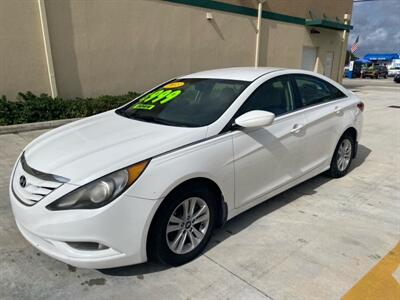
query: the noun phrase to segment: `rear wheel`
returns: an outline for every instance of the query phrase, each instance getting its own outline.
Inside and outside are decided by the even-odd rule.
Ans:
[[[186,263],[198,256],[204,249],[211,236],[215,222],[215,204],[217,200],[213,192],[205,186],[187,186],[172,193],[164,200],[165,204],[161,207],[156,215],[151,229],[148,247],[148,251],[153,258],[165,264],[176,266]]]
[[[349,134],[345,134],[339,141],[337,145],[332,159],[330,168],[328,172],[330,176],[335,178],[339,178],[347,174],[350,167],[353,156],[355,149],[354,147],[355,143],[353,136]]]

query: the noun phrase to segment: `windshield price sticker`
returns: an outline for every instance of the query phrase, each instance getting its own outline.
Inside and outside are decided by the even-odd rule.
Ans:
[[[174,90],[176,91],[170,90],[162,90],[164,89],[157,91],[152,93],[148,95],[143,99],[142,98],[141,102],[146,103],[151,101],[151,103],[155,103],[159,102],[160,104],[164,104],[174,99],[182,93],[182,91],[180,90]]]
[[[165,89],[172,89],[176,88],[181,87],[186,83],[182,82],[173,82],[171,83],[170,83],[164,86]]]
[[[153,109],[156,106],[154,105],[148,104],[144,104],[140,103],[135,105],[131,108],[134,109],[149,110]]]
[[[165,104],[171,101],[177,97],[182,94],[183,90],[174,90],[170,89],[166,90],[162,89],[153,92],[147,95],[145,98],[141,99],[139,103],[132,106],[131,109],[152,110],[156,105],[154,104]],[[166,88],[174,88],[183,86],[185,84],[182,82],[174,82],[163,87]]]

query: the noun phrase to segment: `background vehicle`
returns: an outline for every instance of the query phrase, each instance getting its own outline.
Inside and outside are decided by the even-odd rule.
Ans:
[[[387,78],[388,74],[388,71],[386,67],[384,66],[379,66],[373,65],[361,71],[361,78],[375,78],[377,79],[381,77],[386,78]]]
[[[368,60],[362,59],[358,59],[349,63],[349,71],[348,69],[346,78],[360,78],[361,76],[362,70],[372,65],[372,64],[373,63]]]
[[[343,77],[348,78],[349,76],[349,66],[345,66],[344,69]]]
[[[104,268],[145,262],[149,257],[171,266],[186,263],[202,253],[214,229],[240,213],[300,183],[325,171],[335,178],[343,176],[348,172],[361,135],[364,105],[355,95],[327,77],[309,71],[268,68],[232,68],[201,72],[177,78],[162,84],[122,107],[63,126],[46,133],[27,146],[15,164],[10,181],[10,198],[17,225],[24,237],[40,250],[51,256],[74,266],[90,268]]]
[[[398,74],[400,74],[400,67],[389,67],[388,71],[388,75],[389,77],[393,77]]]
[[[400,74],[396,74],[398,75],[395,75],[394,80],[396,83],[400,83]]]

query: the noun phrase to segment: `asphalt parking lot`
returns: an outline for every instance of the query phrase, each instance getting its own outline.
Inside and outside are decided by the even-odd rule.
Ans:
[[[392,80],[356,80],[345,80],[344,84],[356,92],[366,104],[364,130],[357,157],[353,163],[351,171],[345,178],[333,180],[321,175],[265,202],[230,221],[215,233],[208,248],[201,257],[190,263],[177,268],[166,268],[153,263],[106,270],[75,269],[40,253],[26,242],[19,233],[13,219],[8,198],[8,183],[12,166],[20,150],[30,141],[45,131],[36,131],[14,134],[0,135],[0,299],[129,299],[339,299],[350,289],[399,243],[400,234],[400,109],[388,107],[394,105],[400,106],[400,84],[394,84]]]

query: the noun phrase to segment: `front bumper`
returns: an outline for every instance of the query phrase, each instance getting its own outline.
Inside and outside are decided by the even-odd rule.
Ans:
[[[137,198],[123,194],[111,203],[102,208],[90,210],[75,210],[53,211],[47,210],[46,206],[68,190],[75,188],[66,184],[55,191],[33,206],[27,206],[18,201],[10,189],[10,197],[12,208],[18,228],[24,237],[35,247],[46,254],[56,259],[77,267],[88,268],[107,268],[140,263],[147,261],[146,248],[147,234],[153,216],[160,201]],[[73,247],[68,242],[98,243],[106,246],[106,249],[84,250]]]

